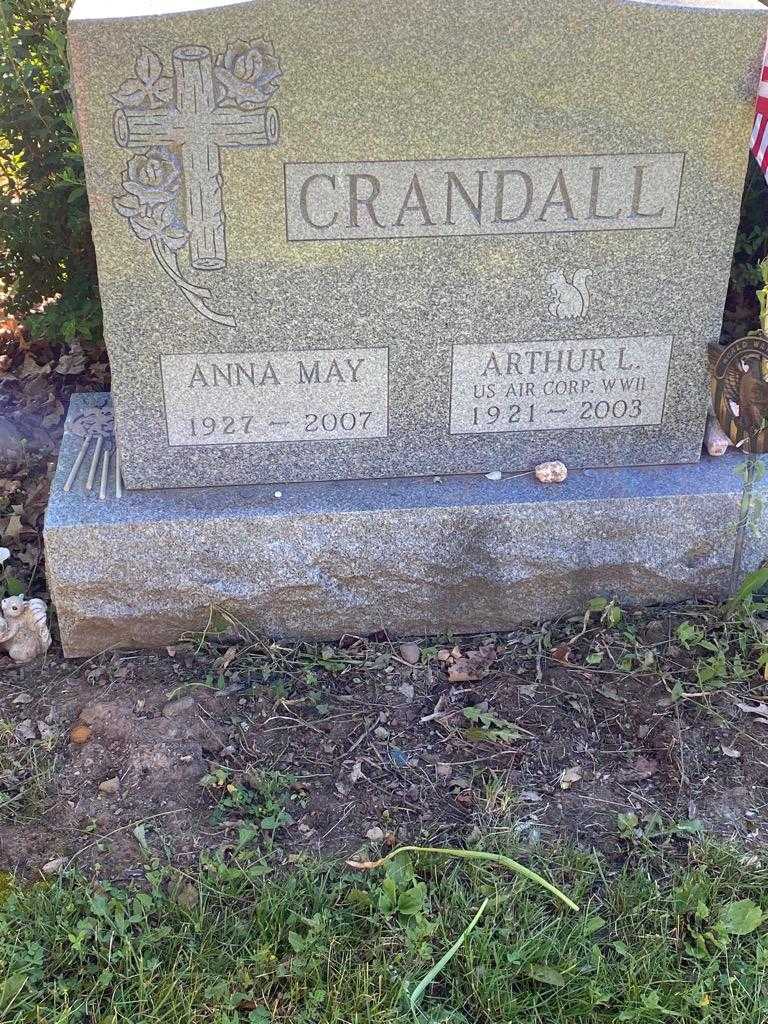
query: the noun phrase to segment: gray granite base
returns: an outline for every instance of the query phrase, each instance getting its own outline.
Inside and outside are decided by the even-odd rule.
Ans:
[[[116,496],[113,477],[100,500],[98,478],[91,492],[83,487],[87,462],[70,492],[63,489],[83,439],[66,430],[45,521],[46,570],[66,656],[86,656],[110,648],[173,644],[181,632],[205,627],[212,605],[223,608],[265,635],[328,638],[387,629],[393,634],[498,631],[520,622],[579,610],[595,595],[616,596],[624,606],[637,606],[697,597],[722,598],[728,593],[741,495],[738,455],[689,465],[573,472],[564,485],[540,485],[528,474],[493,482],[482,476],[295,484],[264,486],[135,491]],[[745,570],[760,564],[768,544],[750,532],[745,549]],[[67,424],[81,411],[100,396],[76,396]]]

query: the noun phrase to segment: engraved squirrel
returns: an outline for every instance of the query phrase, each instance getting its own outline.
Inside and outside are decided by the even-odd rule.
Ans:
[[[589,269],[583,268],[574,272],[570,283],[562,270],[550,274],[547,278],[554,300],[548,307],[550,314],[560,320],[579,319],[586,317],[590,303],[590,293],[586,282],[593,275]]]
[[[51,645],[51,637],[47,624],[47,611],[45,602],[39,599],[24,600],[24,594],[3,599],[0,605],[2,613],[0,617],[0,645],[6,648],[12,661],[18,664],[24,664],[45,653]]]

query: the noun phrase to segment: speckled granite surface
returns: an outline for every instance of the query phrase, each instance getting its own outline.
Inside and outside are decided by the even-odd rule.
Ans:
[[[750,78],[761,52],[767,14],[756,2],[653,4],[616,0],[478,0],[474,2],[387,0],[262,0],[158,17],[89,17],[96,5],[82,2],[69,29],[74,81],[85,156],[126,484],[131,488],[398,476],[517,468],[557,456],[572,467],[687,462],[698,460],[706,410],[705,349],[718,336],[752,118]],[[363,348],[373,350],[359,367],[357,381],[345,359]],[[486,362],[466,366],[468,345],[481,346]],[[625,339],[645,339],[638,358],[623,352]]]
[[[203,628],[212,605],[224,608],[267,635],[329,638],[385,628],[397,634],[504,629],[522,620],[576,611],[597,594],[617,596],[624,605],[638,605],[703,596],[717,598],[727,594],[740,504],[739,458],[705,459],[696,465],[574,471],[564,485],[543,486],[527,475],[494,482],[475,476],[451,477],[438,484],[431,478],[283,485],[278,498],[269,486],[133,491],[116,498],[111,477],[103,499],[84,489],[88,458],[70,492],[63,490],[83,437],[66,430],[45,524],[47,574],[66,655],[82,657],[113,646],[148,646],[172,643],[183,630]],[[764,557],[766,522],[748,540],[745,566],[751,568]],[[97,401],[100,396],[76,396],[67,423]]]

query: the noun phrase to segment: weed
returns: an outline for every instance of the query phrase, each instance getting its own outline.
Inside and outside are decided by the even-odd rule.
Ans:
[[[489,741],[501,743],[513,742],[522,738],[523,733],[515,724],[500,717],[485,708],[476,706],[471,706],[463,709],[463,716],[475,727],[463,730],[461,735],[470,740]]]
[[[272,841],[278,830],[293,823],[293,816],[285,809],[289,799],[287,790],[295,781],[292,776],[274,771],[254,769],[239,773],[219,765],[201,779],[201,785],[210,789],[218,799],[212,817],[215,824],[227,818],[238,819],[255,825]],[[241,829],[239,842],[241,846],[257,834],[253,829]]]

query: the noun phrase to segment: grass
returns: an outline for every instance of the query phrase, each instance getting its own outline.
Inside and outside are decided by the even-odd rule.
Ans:
[[[0,823],[17,822],[36,817],[43,812],[55,772],[56,758],[53,751],[57,738],[54,732],[48,737],[20,742],[16,737],[13,723],[0,719]]]
[[[761,919],[768,889],[768,870],[728,850],[692,843],[684,862],[644,859],[614,874],[595,856],[561,848],[528,863],[580,902],[581,912],[570,912],[532,884],[486,864],[396,858],[381,872],[353,874],[339,866],[303,865],[275,873],[262,863],[207,861],[192,875],[154,868],[140,889],[75,879],[0,889],[0,1016],[2,1024],[124,1024],[266,1024],[361,1024],[423,1021],[477,1024],[590,1024],[594,1022],[693,1022],[761,1024],[768,1018],[768,933]],[[408,997],[464,931],[487,899],[487,907],[471,933],[429,986],[415,1012],[408,1009]]]

